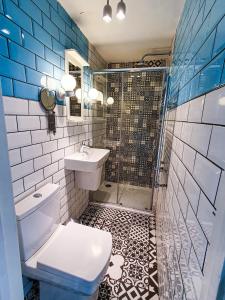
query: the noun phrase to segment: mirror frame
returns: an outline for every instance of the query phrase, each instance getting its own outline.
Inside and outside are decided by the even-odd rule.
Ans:
[[[69,121],[78,122],[83,122],[84,120],[84,96],[83,98],[84,92],[84,82],[83,75],[84,73],[83,68],[90,65],[88,63],[75,49],[68,49],[66,50],[65,51],[65,73],[68,74],[69,74],[69,63],[71,63],[76,66],[78,66],[81,70],[81,115],[80,117],[76,116],[71,116],[70,113],[70,98],[68,97],[66,97],[67,117],[67,118]]]

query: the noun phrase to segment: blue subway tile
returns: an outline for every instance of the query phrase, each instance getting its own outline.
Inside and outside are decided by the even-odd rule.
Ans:
[[[44,74],[34,70],[27,67],[26,68],[26,73],[27,83],[33,84],[39,86],[43,86],[46,81],[46,75],[44,75]]]
[[[65,34],[60,31],[60,43],[64,45],[66,49],[67,48],[68,49],[72,48],[72,42],[70,38],[65,35]]]
[[[0,37],[0,54],[7,57],[9,56],[8,50],[7,39],[5,37],[1,36]]]
[[[213,52],[213,56],[214,56],[219,53],[219,52],[225,48],[225,15],[218,25],[216,35],[214,47]]]
[[[4,57],[0,56],[0,75],[15,79],[24,81],[26,80],[25,75],[25,71],[24,66],[13,61]]]
[[[60,60],[60,67],[64,72],[65,70],[65,60],[66,59],[62,58]]]
[[[221,77],[221,81],[220,84],[223,85],[225,84],[225,65],[224,63],[222,75]]]
[[[53,77],[53,65],[48,62],[45,60],[39,57],[36,58],[37,64],[37,70],[43,73],[43,74],[48,75],[52,77]]]
[[[50,17],[50,10],[48,1],[44,0],[33,0],[34,3],[39,7],[41,11],[45,13],[46,15]]]
[[[20,44],[22,43],[21,34],[21,32],[20,27],[19,27],[10,20],[2,15],[0,15],[0,33],[10,39]]]
[[[32,23],[31,18],[26,15],[21,9],[10,0],[4,0],[4,4],[5,12],[6,16],[12,20],[19,26],[26,30],[27,31],[32,34]]]
[[[2,84],[2,94],[5,96],[13,96],[13,86],[12,79],[4,77],[0,77],[0,80]]]
[[[57,27],[50,19],[43,15],[43,26],[46,31],[47,31],[58,40],[59,40],[59,29]]]
[[[34,21],[33,25],[34,31],[34,36],[45,45],[50,48],[52,49],[52,43],[51,36],[40,26],[36,23]]]
[[[219,55],[214,59],[201,71],[200,75],[199,86],[198,91],[199,89],[199,94],[202,94],[212,90],[219,86],[223,68],[225,56],[225,51]]]
[[[41,43],[39,41],[29,34],[25,32],[22,33],[23,45],[24,47],[34,53],[44,58],[44,45]]]
[[[63,19],[54,8],[50,7],[51,19],[54,24],[61,30],[64,32],[65,32],[65,28],[66,24],[64,20]]]
[[[2,0],[0,0],[0,12],[3,13],[3,5]]]
[[[47,48],[45,48],[45,56],[46,60],[55,65],[59,67],[60,67],[60,56],[59,56],[55,53],[49,49]]]
[[[64,71],[61,69],[54,66],[54,78],[58,80],[61,80],[64,74]]]
[[[207,16],[216,0],[205,0],[204,16],[204,18]]]
[[[58,1],[56,0],[48,0],[48,1],[52,7],[54,7],[55,10],[59,9],[58,8]]]
[[[59,14],[64,20],[67,24],[68,25],[71,27],[73,22],[68,14],[65,10],[61,5],[61,4],[58,3],[58,10]]]
[[[57,41],[54,39],[53,40],[53,51],[59,55],[64,58],[65,54],[65,47]]]
[[[77,35],[71,28],[71,26],[70,28],[67,24],[66,27],[66,34],[75,44],[77,40]]]
[[[27,13],[31,18],[37,22],[42,25],[42,21],[41,10],[30,0],[19,0],[19,5],[23,11]]]
[[[9,41],[9,48],[10,58],[15,61],[20,63],[21,64],[28,66],[32,68],[35,68],[35,56],[33,53],[26,49],[18,45],[13,42]]]
[[[211,60],[213,47],[215,38],[216,30],[214,30],[208,38],[204,44],[196,55],[195,64],[195,74]]]
[[[18,98],[22,98],[26,99],[37,100],[38,102],[39,98],[39,94],[40,88],[39,88],[36,86],[32,85],[22,82],[14,80],[13,82],[14,90],[14,96]]]

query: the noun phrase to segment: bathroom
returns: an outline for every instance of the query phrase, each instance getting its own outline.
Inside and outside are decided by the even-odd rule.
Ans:
[[[131,300],[135,299],[170,300],[225,300],[225,203],[225,0],[143,0],[139,1],[117,0],[74,1],[68,0],[0,0],[0,201],[0,300]]]

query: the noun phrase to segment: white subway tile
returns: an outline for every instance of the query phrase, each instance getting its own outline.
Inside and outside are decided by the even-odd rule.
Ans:
[[[64,169],[65,165],[64,159],[60,159],[62,160],[59,160],[59,170]]]
[[[46,116],[40,116],[41,128],[42,129],[48,129],[48,120]]]
[[[199,184],[205,193],[212,203],[214,203],[217,189],[219,181],[221,170],[204,157],[199,154],[197,154],[195,163],[194,172],[194,177],[195,179]]]
[[[31,143],[31,135],[29,131],[27,132],[21,132],[11,133],[7,134],[8,144],[8,148],[11,149],[17,148],[30,145]]]
[[[202,300],[200,298],[200,296],[202,285],[203,276],[200,268],[199,265],[197,258],[193,249],[193,247],[191,250],[189,262],[190,276],[191,274],[192,281],[194,285],[197,297],[198,300]]]
[[[194,165],[196,153],[196,151],[192,149],[192,148],[185,144],[184,143],[183,155],[182,160],[187,169],[191,172],[193,172]]]
[[[44,109],[41,105],[40,102],[34,101],[29,101],[29,114],[32,115],[40,116],[41,115],[46,115],[46,111]]]
[[[33,130],[40,129],[40,118],[37,116],[19,116],[17,117],[18,125],[18,130],[20,131]]]
[[[36,187],[37,190],[49,183],[52,183],[52,177],[53,176],[49,177],[46,179],[37,184]]]
[[[184,186],[184,189],[189,200],[195,213],[197,212],[198,203],[200,194],[200,189],[196,182],[194,180],[192,176],[187,172],[186,174]]]
[[[74,127],[65,127],[64,130],[64,137],[73,136],[74,134]]]
[[[200,223],[209,242],[211,241],[211,237],[215,218],[215,210],[212,205],[202,192],[200,196],[198,211],[197,216],[199,223]]]
[[[9,153],[10,166],[11,166],[21,163],[21,160],[20,149],[13,149],[15,150],[11,150],[7,153]]]
[[[201,268],[202,268],[207,247],[207,240],[203,232],[191,207],[189,205],[188,209],[187,218],[187,222],[186,220],[188,230],[197,256],[197,258]]]
[[[184,104],[181,104],[183,105],[177,107],[176,116],[176,121],[187,121],[189,108],[189,102],[188,102]]]
[[[208,123],[221,125],[225,125],[225,86],[221,88],[216,90],[206,95],[205,100],[203,115],[202,122],[204,123]]]
[[[192,128],[192,132],[190,140],[190,145],[195,149],[205,156],[206,156],[208,149],[210,138],[212,127],[213,126],[201,124],[193,124]]]
[[[46,178],[54,174],[58,171],[58,162],[54,163],[44,168],[44,177]]]
[[[184,184],[184,182],[185,174],[186,170],[182,162],[178,159],[178,161],[176,171],[178,177],[182,185]]]
[[[202,123],[201,122],[201,121],[203,110],[205,96],[200,96],[202,97],[199,97],[190,101],[189,107],[188,122]]]
[[[5,120],[6,130],[8,132],[16,132],[17,130],[17,123],[16,116],[5,116]]]
[[[44,179],[43,174],[43,170],[38,170],[40,171],[35,172],[30,175],[26,176],[24,179],[24,185],[26,190],[32,187],[43,180]]]
[[[181,122],[176,122],[175,124],[174,131],[174,135],[179,138],[181,137],[182,124],[184,123]]]
[[[7,97],[3,97],[3,99],[4,111],[7,116],[7,114],[12,115],[28,115],[28,101],[23,99],[13,98]]]
[[[43,154],[51,153],[52,152],[57,150],[57,140],[53,140],[55,141],[50,141],[42,144],[43,148]]]
[[[217,126],[213,126],[213,128],[211,138],[208,155],[208,158],[215,162],[218,165],[222,168],[225,169],[225,128],[223,127]]]
[[[39,157],[35,159],[34,160],[34,167],[35,171],[45,167],[46,166],[51,164],[51,156],[50,154],[46,154],[46,155]]]
[[[182,214],[181,215],[180,213],[178,222],[177,222],[180,235],[182,238],[182,244],[186,259],[188,260],[191,249],[191,241],[190,236],[189,236],[187,227]]]
[[[36,144],[38,145],[33,145],[21,148],[21,151],[22,161],[24,161],[32,159],[42,155],[42,148],[41,144]]]
[[[53,183],[58,183],[62,178],[63,180],[63,178],[65,175],[65,170],[64,169],[59,171],[53,175]]]
[[[185,143],[189,144],[190,142],[192,131],[193,124],[191,123],[183,123],[181,135],[181,141],[182,139]]]
[[[12,180],[14,181],[23,177],[27,175],[32,173],[34,169],[33,168],[33,161],[27,161],[29,162],[22,163],[18,165],[11,167],[11,172]]]
[[[56,105],[55,110],[55,111],[56,116],[66,116],[66,108],[67,110],[66,106],[60,105]]]
[[[59,127],[63,127],[67,126],[67,121],[66,117],[56,117],[56,126]]]
[[[36,130],[31,132],[32,138],[32,143],[35,144],[49,141],[50,140],[50,136],[47,131],[48,130]]]
[[[51,136],[51,140],[55,140],[58,139],[63,138],[64,130],[63,128],[56,128],[56,133],[55,134],[51,133],[50,136]]]
[[[185,194],[183,188],[180,183],[179,183],[177,195],[177,199],[179,203],[181,210],[183,214],[184,218],[186,218],[188,203],[188,199]]]
[[[15,197],[20,194],[24,192],[24,190],[23,179],[19,179],[21,180],[18,180],[12,183],[14,184],[12,184],[13,190],[13,196]]]
[[[178,157],[182,160],[183,152],[184,143],[178,139],[177,140],[176,147],[175,151]]]
[[[65,148],[65,156],[67,156],[74,153],[75,152],[74,145],[70,146]]]
[[[69,146],[69,138],[67,137],[63,138],[58,140],[58,149],[61,149]]]
[[[58,161],[59,160],[63,158],[64,158],[64,149],[60,149],[62,150],[58,150],[52,153],[52,162]]]

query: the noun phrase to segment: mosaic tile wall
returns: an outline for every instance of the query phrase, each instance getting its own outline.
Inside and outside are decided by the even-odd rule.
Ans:
[[[124,73],[120,74],[116,73],[108,74],[107,87],[108,96],[114,97],[114,105],[108,106],[106,117],[107,122],[106,129],[106,147],[111,150],[109,158],[106,164],[106,181],[121,182],[137,186],[152,187],[153,169],[156,162],[155,156],[158,146],[160,123],[159,119],[162,99],[163,85],[163,71],[151,72]],[[110,64],[108,68],[122,68],[135,67],[136,63],[130,63]],[[157,60],[148,62],[148,66],[165,66],[167,60]]]

